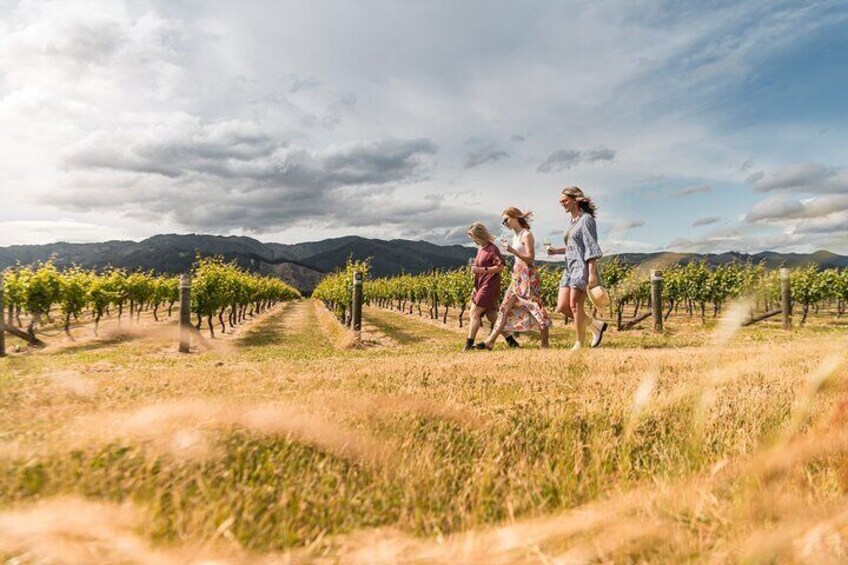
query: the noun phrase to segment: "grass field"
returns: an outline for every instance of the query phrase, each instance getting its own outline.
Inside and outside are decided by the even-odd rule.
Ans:
[[[0,361],[0,557],[17,563],[66,562],[442,562],[446,563],[719,562],[828,562],[848,559],[848,397],[846,393],[848,329],[844,322],[824,316],[788,334],[770,322],[746,328],[674,317],[663,336],[643,330],[609,334],[603,349],[568,352],[572,339],[560,320],[552,335],[555,348],[542,351],[534,338],[522,339],[523,349],[462,353],[463,336],[451,327],[386,310],[365,309],[365,347],[351,347],[351,336],[318,303],[306,300],[283,305],[207,351],[178,355],[173,323],[147,324],[128,334],[13,355]]]

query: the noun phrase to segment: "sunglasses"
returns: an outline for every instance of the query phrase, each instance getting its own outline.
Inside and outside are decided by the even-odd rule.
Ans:
[[[502,225],[507,226],[510,218],[508,217],[504,217],[502,221]]]

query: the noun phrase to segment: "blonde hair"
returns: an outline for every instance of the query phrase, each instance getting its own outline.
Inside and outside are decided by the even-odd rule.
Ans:
[[[470,225],[467,233],[477,244],[486,244],[491,243],[496,239],[482,222],[475,222]]]
[[[595,217],[597,210],[597,206],[591,198],[587,197],[579,187],[575,186],[570,186],[562,189],[562,195],[567,196],[575,200],[582,211],[594,217]]]
[[[502,214],[512,218],[517,219],[522,228],[529,229],[533,214],[532,211],[522,211],[515,207],[507,207],[502,213]]]

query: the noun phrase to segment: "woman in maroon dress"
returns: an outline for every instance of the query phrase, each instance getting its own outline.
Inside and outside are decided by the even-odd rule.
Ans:
[[[474,274],[474,289],[471,299],[471,305],[469,331],[464,350],[468,351],[472,349],[478,331],[482,324],[482,318],[484,314],[493,325],[496,321],[500,295],[501,275],[505,264],[500,251],[494,243],[495,238],[482,223],[476,222],[469,227],[468,236],[480,247],[470,269]],[[512,347],[517,347],[518,343],[511,334],[506,334],[506,341]]]

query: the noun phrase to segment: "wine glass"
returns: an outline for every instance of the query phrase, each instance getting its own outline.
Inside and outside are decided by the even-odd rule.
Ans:
[[[469,257],[468,262],[468,266],[469,268],[473,268],[474,267],[476,262],[476,258],[474,257]]]
[[[543,247],[548,255],[551,255],[551,250],[552,244],[549,238],[547,238],[542,243]]]
[[[510,236],[510,233],[506,231],[503,231],[500,236],[500,240],[501,246],[505,251],[511,240]]]

